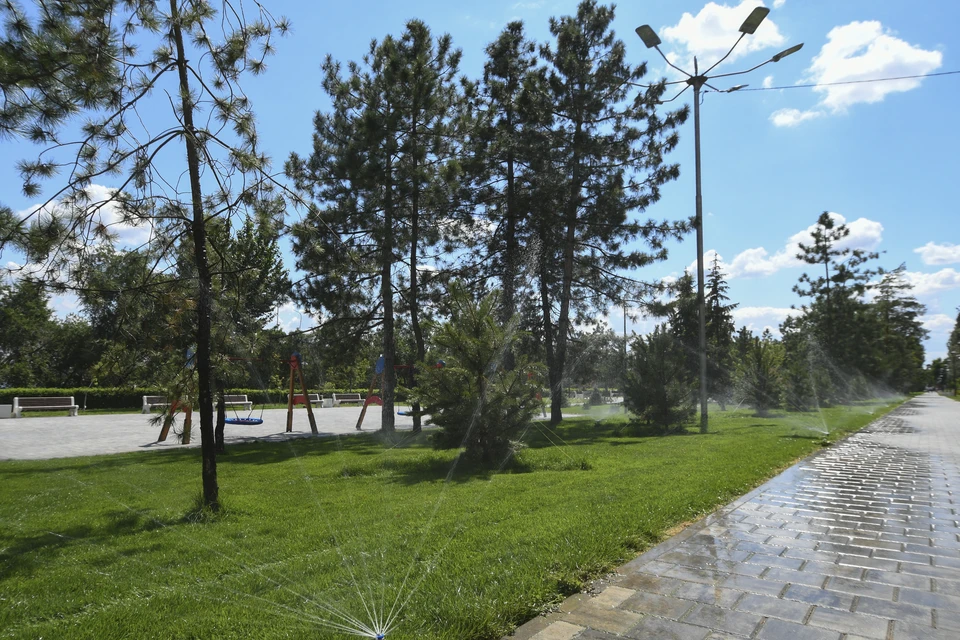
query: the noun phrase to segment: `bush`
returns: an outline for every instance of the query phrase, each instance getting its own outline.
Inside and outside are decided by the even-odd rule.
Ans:
[[[651,335],[636,338],[632,346],[631,364],[624,389],[624,401],[627,409],[652,426],[654,431],[663,434],[683,431],[685,423],[689,421],[695,412],[693,389],[694,382],[687,365],[687,357],[683,346],[659,325]]]
[[[759,416],[766,416],[770,409],[777,408],[781,405],[781,397],[784,391],[782,377],[783,347],[769,338],[765,331],[764,339],[756,338],[747,353],[740,372],[739,386],[741,398],[753,407]]]
[[[455,285],[451,292],[452,318],[436,331],[434,343],[437,351],[429,361],[445,360],[444,368],[423,367],[417,392],[425,412],[431,415],[430,422],[442,428],[434,437],[434,443],[438,448],[465,447],[465,456],[485,465],[499,464],[511,453],[511,442],[541,408],[541,401],[537,398],[539,366],[529,364],[519,359],[513,370],[507,371],[500,365],[508,344],[504,329],[495,322],[498,294],[492,293],[476,304],[461,286]]]

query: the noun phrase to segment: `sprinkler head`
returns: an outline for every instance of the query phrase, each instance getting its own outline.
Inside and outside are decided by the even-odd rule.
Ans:
[[[376,640],[384,640],[384,634],[377,634],[376,636]]]

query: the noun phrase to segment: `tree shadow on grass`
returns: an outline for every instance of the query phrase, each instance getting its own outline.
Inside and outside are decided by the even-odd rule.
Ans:
[[[81,545],[88,545],[100,547],[115,546],[117,538],[136,535],[162,528],[186,524],[185,518],[162,519],[145,514],[135,513],[125,510],[116,510],[96,514],[99,519],[108,519],[108,522],[96,525],[80,524],[60,529],[9,536],[10,541],[0,553],[0,583],[19,575],[34,575],[39,567],[49,567],[61,549]],[[139,545],[121,552],[111,549],[111,554],[129,556],[152,552],[159,544],[151,545]]]

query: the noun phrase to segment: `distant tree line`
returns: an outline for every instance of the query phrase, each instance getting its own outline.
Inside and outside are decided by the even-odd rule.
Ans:
[[[884,395],[923,390],[939,374],[924,369],[924,341],[928,335],[920,320],[926,309],[910,293],[911,287],[904,277],[904,265],[887,272],[871,266],[878,254],[844,247],[841,241],[849,235],[849,229],[824,212],[815,224],[808,243],[800,243],[797,258],[816,269],[802,275],[793,290],[807,302],[781,324],[779,340],[767,329],[759,337],[743,326],[736,332],[732,313],[737,305],[728,303],[726,279],[716,258],[707,274],[706,301],[708,388],[710,397],[724,409],[731,403],[748,405],[762,416],[774,409],[801,411]],[[667,320],[650,335],[634,338],[630,356],[626,402],[633,412],[662,431],[682,429],[695,410],[699,347],[697,300],[692,277],[686,273],[673,287],[673,298],[650,309]]]

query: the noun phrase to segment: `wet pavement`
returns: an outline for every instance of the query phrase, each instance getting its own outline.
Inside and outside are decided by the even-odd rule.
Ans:
[[[623,566],[594,592],[568,598],[556,613],[527,622],[510,637],[516,640],[601,640],[620,638],[679,640],[718,640],[726,638],[754,638],[758,640],[853,640],[960,639],[960,517],[955,492],[960,485],[960,403],[928,393],[914,399],[844,441],[815,454],[750,493]]]
[[[150,423],[151,415],[133,414],[114,414],[84,415],[73,417],[32,417],[0,420],[0,459],[45,459],[166,449],[183,447],[172,430],[164,442],[158,442],[160,427]],[[361,409],[357,407],[315,408],[314,413],[319,433],[314,436],[310,428],[306,408],[299,407],[294,410],[293,432],[286,432],[286,409],[254,410],[250,417],[262,417],[262,425],[226,425],[225,440],[227,445],[252,441],[284,441],[292,438],[352,435],[358,433],[355,428]],[[379,429],[382,415],[380,406],[372,406],[367,409],[362,429],[368,433]],[[412,430],[412,417],[397,415],[394,420],[399,431]],[[200,446],[199,417],[194,416],[191,448]],[[247,417],[248,412],[239,412],[238,417]],[[182,421],[178,419],[175,427],[182,427]],[[227,417],[236,417],[231,411]]]

